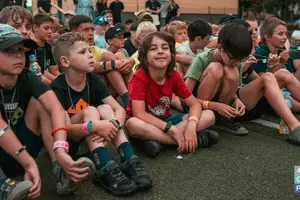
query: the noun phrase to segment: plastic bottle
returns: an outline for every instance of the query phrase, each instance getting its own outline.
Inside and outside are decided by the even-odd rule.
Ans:
[[[280,134],[289,134],[289,129],[288,127],[283,120],[282,118],[280,121],[280,128],[279,130]],[[288,91],[284,91],[284,97],[287,104],[290,109],[292,108],[292,103],[290,99],[290,93]]]
[[[32,55],[29,55],[30,67],[29,69],[41,80],[42,80],[42,77],[41,68],[38,63],[35,55],[34,54],[30,54]]]

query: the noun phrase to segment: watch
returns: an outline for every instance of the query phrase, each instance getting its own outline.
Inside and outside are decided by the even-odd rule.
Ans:
[[[168,121],[165,127],[164,132],[168,132],[172,125],[172,121]]]

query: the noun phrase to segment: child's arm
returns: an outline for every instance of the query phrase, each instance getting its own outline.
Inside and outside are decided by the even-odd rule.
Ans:
[[[33,184],[32,188],[30,189],[30,193],[28,197],[33,198],[37,197],[40,195],[41,187],[41,181],[38,168],[34,160],[27,151],[26,149],[21,151],[18,155],[18,153],[16,153],[22,149],[22,145],[15,135],[10,127],[6,128],[4,128],[8,126],[7,125],[0,115],[0,131],[2,135],[0,137],[0,147],[6,152],[19,162],[23,167],[25,171],[25,180],[30,180],[34,183]]]
[[[46,76],[44,77],[50,80],[51,81],[53,81],[57,78],[54,76],[46,70],[45,69],[43,76]]]
[[[52,65],[48,67],[49,72],[54,76],[56,77],[60,75],[60,73],[58,65]]]
[[[178,62],[185,65],[190,65],[195,57],[187,55],[188,54],[183,53],[179,52],[181,53],[177,53],[176,56],[176,62]]]
[[[105,73],[105,72],[118,69],[123,63],[122,61],[117,60],[117,56],[110,52],[104,52],[101,56],[99,61],[95,62],[94,67],[94,73]],[[112,65],[114,64],[110,61],[114,61],[115,66]],[[105,68],[104,65],[104,61],[105,63]]]
[[[46,85],[48,86],[53,82],[47,78],[43,75],[42,76],[42,82]]]

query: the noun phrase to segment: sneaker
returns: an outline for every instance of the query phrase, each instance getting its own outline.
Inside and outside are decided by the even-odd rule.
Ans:
[[[143,149],[147,156],[150,157],[154,157],[158,155],[163,149],[163,145],[162,145],[159,143],[153,140],[146,140],[148,141],[144,141],[144,144]]]
[[[289,143],[294,144],[300,146],[300,126],[297,126],[294,130],[290,132],[287,140]]]
[[[131,156],[133,157],[129,160],[125,161],[122,165],[123,172],[136,184],[138,188],[143,189],[150,189],[152,186],[152,181],[146,170],[142,165],[140,159],[136,156]]]
[[[0,187],[0,199],[3,200],[20,200],[25,199],[30,189],[33,185],[34,184],[30,181],[26,180],[27,181],[18,182],[10,179],[6,179],[6,180]]]
[[[222,116],[218,114],[216,114],[216,123],[215,128],[217,128],[219,130],[227,132],[233,134],[233,135],[242,136],[248,135],[248,133],[247,129],[242,126],[241,125],[239,122],[236,122],[231,119],[227,119]]]
[[[137,185],[132,181],[124,174],[120,168],[114,161],[109,161],[105,166],[98,170],[96,170],[93,180],[94,184],[98,185],[103,188],[108,192],[116,196],[121,196],[130,194],[136,191],[137,189]]]
[[[83,180],[79,182],[73,182],[65,173],[63,169],[58,162],[59,161],[55,161],[53,164],[53,172],[55,176],[56,180],[57,192],[58,196],[64,196],[69,195],[75,192],[78,187],[84,182],[90,178],[95,172],[95,166],[93,162],[89,159],[84,157],[80,158],[79,157],[78,161],[82,160],[86,161],[79,167],[82,168],[88,167],[89,169],[88,173],[89,173],[88,177],[87,177]]]
[[[219,138],[219,134],[217,132],[210,130],[203,130],[197,133],[198,147],[199,148],[209,147],[216,144],[217,142],[218,144]]]

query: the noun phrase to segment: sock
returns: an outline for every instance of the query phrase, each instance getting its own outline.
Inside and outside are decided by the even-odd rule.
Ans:
[[[124,106],[124,108],[126,108],[128,103],[128,92],[124,93],[124,94],[120,96],[123,102]]]
[[[0,185],[4,184],[7,179],[6,175],[4,173],[0,167]]]
[[[92,153],[94,159],[96,164],[96,169],[99,169],[106,165],[109,161],[112,161],[112,159],[110,155],[108,153],[105,147],[99,147],[95,149]]]
[[[126,142],[122,143],[120,146],[119,144],[118,151],[118,152],[121,158],[121,161],[131,160],[129,159],[133,158],[131,157],[135,155],[133,151],[132,146],[129,142]]]

